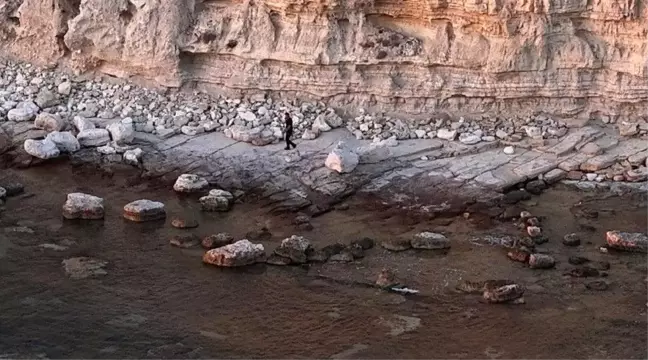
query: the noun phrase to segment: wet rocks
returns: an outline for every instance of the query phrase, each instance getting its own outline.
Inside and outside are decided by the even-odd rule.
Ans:
[[[521,286],[517,284],[508,284],[501,286],[485,286],[483,293],[483,297],[487,302],[492,303],[505,303],[510,302],[519,303],[523,303],[522,297],[524,293],[525,289]]]
[[[42,129],[48,132],[57,131],[62,131],[67,126],[66,122],[62,119],[60,115],[43,112],[37,115],[33,125],[37,128]]]
[[[77,139],[72,133],[67,131],[65,132],[53,131],[46,136],[46,140],[53,142],[61,153],[74,153],[80,149],[80,144]]]
[[[60,151],[54,142],[47,138],[43,140],[37,140],[29,139],[25,140],[24,145],[24,149],[28,154],[37,158],[44,159],[50,159],[58,157],[60,155]]]
[[[525,187],[526,190],[530,193],[536,195],[538,195],[544,191],[547,187],[546,183],[542,180],[536,179],[538,180],[533,180],[527,183]]]
[[[176,235],[171,238],[169,242],[173,246],[181,248],[190,248],[198,245],[202,242],[197,235],[191,234],[187,234],[185,235]]]
[[[613,230],[615,231],[608,231],[606,234],[606,241],[609,247],[619,250],[635,252],[641,252],[646,253],[648,250],[648,236],[644,233],[636,233],[624,232]]]
[[[364,250],[368,250],[374,247],[376,242],[372,239],[367,237],[365,237],[358,240],[355,240],[351,241],[350,246],[358,246]]]
[[[198,221],[192,218],[176,217],[174,217],[171,222],[171,225],[176,228],[181,229],[195,228],[199,226]]]
[[[229,211],[233,202],[233,195],[230,193],[223,190],[211,190],[209,195],[201,197],[199,200],[201,207],[203,211],[214,212],[220,212]]]
[[[69,277],[73,279],[82,279],[91,277],[107,275],[107,272],[104,268],[108,265],[107,261],[100,260],[88,257],[77,257],[63,260],[62,263],[64,270]]]
[[[266,263],[270,265],[281,266],[286,266],[291,264],[292,262],[290,258],[279,256],[275,254],[271,254],[266,260]]]
[[[201,242],[202,247],[207,249],[211,249],[220,247],[231,244],[235,240],[230,234],[226,233],[219,233],[204,237]]]
[[[564,236],[562,241],[565,246],[571,246],[569,247],[578,246],[581,244],[581,240],[579,235],[575,233],[570,233],[572,234],[567,234]]]
[[[281,243],[279,247],[274,250],[274,254],[283,257],[290,259],[292,263],[298,264],[302,264],[307,262],[307,253],[312,250],[312,246],[309,240],[301,236],[294,235],[289,238],[284,239]]]
[[[395,238],[397,239],[391,239],[382,241],[380,246],[387,250],[396,252],[403,251],[410,249],[412,247],[411,242],[406,239]]]
[[[346,249],[341,252],[337,254],[333,255],[329,257],[328,261],[333,262],[350,262],[354,261],[354,257],[352,253]]]
[[[104,219],[104,199],[102,198],[87,194],[81,193],[68,193],[66,203],[63,205],[62,210],[63,217],[67,219]]]
[[[303,231],[309,231],[313,230],[313,227],[308,216],[301,214],[296,216],[293,220],[293,224],[296,225],[297,229]]]
[[[243,239],[231,244],[209,250],[204,254],[202,259],[204,263],[224,267],[235,267],[249,265],[260,262],[264,262],[266,257],[264,248],[262,244],[255,244],[246,239]]]
[[[422,249],[433,250],[446,249],[450,248],[450,241],[444,235],[436,233],[428,232],[423,232],[414,236],[411,240],[411,247],[415,249]]]
[[[245,237],[250,240],[253,241],[267,241],[271,239],[272,238],[272,234],[265,226],[260,229],[254,230],[252,230],[246,233]]]
[[[529,267],[535,269],[549,269],[555,267],[555,259],[550,255],[534,253],[529,256]]]
[[[571,270],[567,272],[567,275],[574,277],[580,278],[587,277],[597,277],[601,274],[600,273],[597,269],[588,266],[584,266],[584,267],[577,268],[571,269]]]
[[[507,253],[507,257],[512,260],[518,262],[527,263],[529,260],[530,254],[528,251],[516,249],[512,250]]]
[[[24,191],[24,185],[20,183],[12,182],[14,183],[4,183],[0,184],[0,188],[1,186],[6,192],[6,196],[9,197],[15,196],[23,193]]]
[[[191,193],[200,192],[205,191],[209,184],[207,180],[197,175],[191,174],[181,174],[177,179],[173,187],[174,191],[184,193]]]
[[[608,289],[609,285],[606,281],[602,280],[594,280],[585,283],[585,287],[590,290],[597,291],[604,291]]]
[[[104,129],[98,129],[87,129],[79,132],[77,138],[81,146],[88,147],[96,147],[100,146],[105,145],[110,142],[110,136],[108,131]]]
[[[570,256],[568,259],[568,263],[574,265],[581,265],[586,263],[590,261],[589,259],[584,257],[578,256]]]
[[[527,226],[527,232],[529,236],[533,238],[537,238],[541,236],[542,235],[542,231],[540,227],[536,226]]]
[[[343,142],[339,142],[333,150],[329,154],[325,162],[325,166],[330,169],[339,173],[347,173],[351,172],[356,168],[359,163],[359,156]]]
[[[144,199],[134,201],[124,206],[123,218],[136,222],[140,222],[160,220],[166,218],[166,211],[163,203]]]

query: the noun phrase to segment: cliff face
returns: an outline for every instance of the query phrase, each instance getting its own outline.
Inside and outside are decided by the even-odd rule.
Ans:
[[[495,113],[522,115],[540,112],[569,117],[587,118],[599,115],[618,115],[624,118],[648,117],[648,0],[195,0],[0,0],[0,43],[9,55],[36,62],[55,62],[63,60],[83,70],[95,69],[121,77],[138,75],[166,86],[193,84],[213,89],[249,93],[268,91],[318,97],[334,105],[350,105],[415,113],[445,111],[458,114]]]

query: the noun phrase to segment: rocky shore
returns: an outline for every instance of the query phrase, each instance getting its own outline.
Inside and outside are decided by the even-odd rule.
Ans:
[[[648,147],[648,123],[639,119],[636,123],[618,122],[610,117],[583,123],[581,127],[568,128],[564,122],[544,116],[520,118],[454,118],[449,114],[435,114],[424,120],[395,119],[377,114],[364,114],[352,119],[343,119],[332,109],[318,103],[276,102],[269,98],[247,99],[216,98],[200,93],[162,93],[124,83],[113,83],[106,79],[80,80],[48,69],[4,61],[0,67],[0,151],[3,162],[9,166],[28,166],[56,158],[67,157],[76,162],[111,167],[123,164],[141,169],[142,176],[171,182],[182,173],[196,174],[223,189],[257,195],[274,211],[307,209],[312,214],[324,211],[350,194],[364,194],[380,202],[431,215],[487,208],[492,213],[504,210],[493,205],[514,202],[540,192],[560,180],[584,188],[606,188],[619,191],[646,187]],[[283,151],[281,118],[285,111],[294,117],[299,147],[293,151]]]

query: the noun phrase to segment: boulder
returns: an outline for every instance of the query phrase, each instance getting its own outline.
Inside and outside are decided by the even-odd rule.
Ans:
[[[551,255],[541,254],[536,253],[529,256],[529,264],[530,268],[537,269],[547,269],[555,267],[555,260]]]
[[[243,239],[231,244],[209,250],[203,255],[203,262],[209,264],[225,267],[232,267],[243,266],[265,261],[265,251],[262,244],[254,244],[246,239]]]
[[[274,254],[282,257],[289,258],[292,263],[298,263],[296,264],[306,263],[307,259],[307,254],[312,248],[310,241],[305,238],[301,236],[294,235],[289,238],[284,239],[281,243],[279,247],[274,250]]]
[[[95,129],[96,127],[94,123],[87,119],[83,117],[79,116],[75,116],[73,119],[73,123],[78,132],[82,132],[86,130]]]
[[[6,193],[6,196],[9,197],[15,196],[23,193],[24,191],[24,187],[25,186],[20,183],[4,183],[0,185],[5,189]]]
[[[219,233],[204,237],[201,242],[202,246],[207,249],[211,249],[220,247],[231,244],[234,239],[230,234],[226,233]]]
[[[527,263],[529,259],[530,253],[524,250],[513,249],[515,250],[512,250],[507,253],[507,257],[512,260],[518,262]]]
[[[34,120],[37,114],[40,109],[36,104],[31,101],[20,102],[14,109],[8,111],[7,118],[9,121],[20,122],[30,121]]]
[[[171,222],[171,225],[176,228],[180,229],[184,229],[195,228],[199,226],[198,221],[192,218],[176,217],[174,217]]]
[[[181,174],[177,179],[173,187],[174,191],[184,193],[191,193],[204,191],[209,185],[207,180],[197,175],[191,174]]]
[[[375,242],[372,238],[365,237],[358,240],[352,240],[350,244],[351,246],[356,245],[360,246],[363,250],[367,250],[372,248],[375,246]]]
[[[314,129],[305,129],[303,133],[301,138],[304,140],[314,140],[319,136],[320,132]]]
[[[27,139],[24,143],[24,150],[30,155],[42,159],[49,159],[54,158],[60,155],[60,151],[54,142],[48,139],[40,140]]]
[[[348,148],[344,142],[339,142],[333,150],[329,154],[325,162],[326,167],[339,173],[348,173],[353,171],[357,166],[359,162],[359,156],[352,149]]]
[[[78,133],[77,138],[81,146],[88,147],[96,147],[100,146],[105,145],[110,142],[110,137],[109,132],[105,129],[86,129]]]
[[[220,189],[213,189],[209,191],[209,196],[219,197],[223,197],[227,199],[228,199],[228,201],[232,202],[234,201],[234,197],[233,194],[227,191]]]
[[[134,130],[133,126],[131,122],[119,122],[107,125],[106,129],[110,134],[110,136],[115,143],[120,144],[127,144],[132,142],[134,138]]]
[[[542,231],[540,227],[536,226],[527,226],[527,232],[530,237],[535,238],[539,237],[542,235]]]
[[[437,130],[437,137],[444,140],[452,141],[456,138],[457,134],[457,130],[449,130],[444,128]]]
[[[215,196],[207,195],[209,196],[204,196],[199,199],[200,204],[203,211],[213,212],[220,211],[218,212],[230,211],[231,203],[229,199],[223,196]]]
[[[70,81],[65,81],[61,83],[60,83],[57,88],[58,93],[62,95],[70,95],[70,94],[72,90],[72,85]]]
[[[431,250],[446,249],[450,248],[450,241],[444,235],[436,233],[430,232],[423,232],[414,236],[411,240],[411,246],[416,249],[427,249]]]
[[[124,206],[123,217],[129,220],[137,222],[141,222],[159,220],[164,219],[166,215],[165,207],[163,203],[144,199],[134,201]]]
[[[58,105],[60,102],[56,96],[56,94],[48,89],[44,88],[39,91],[36,97],[35,102],[41,109],[52,107]]]
[[[63,130],[66,126],[66,122],[62,119],[60,115],[43,112],[37,115],[33,125],[37,128],[42,129],[48,132],[59,131]]]
[[[648,236],[644,233],[636,233],[624,232],[613,230],[615,231],[608,231],[606,234],[606,239],[607,243],[611,248],[619,250],[637,252],[641,252],[646,253],[648,250]]]
[[[580,237],[576,234],[574,233],[570,233],[572,234],[567,234],[563,237],[563,241],[562,241],[565,246],[576,246],[580,245],[581,241]]]
[[[359,147],[356,151],[358,155],[360,164],[368,164],[377,163],[385,160],[390,158],[392,154],[390,147],[385,143],[381,142],[373,143],[366,146]]]
[[[123,157],[124,162],[130,165],[132,165],[136,166],[140,163],[143,152],[140,148],[135,148],[137,149],[128,150],[124,152]]]
[[[104,219],[104,199],[99,197],[82,193],[71,193],[67,195],[67,200],[62,209],[63,216],[67,219]]]
[[[53,131],[46,136],[46,140],[53,142],[59,150],[61,152],[68,153],[72,153],[77,151],[81,148],[79,142],[75,136],[71,132],[67,131],[65,132]]]
[[[313,123],[312,127],[312,131],[316,133],[322,132],[326,132],[332,130],[332,128],[327,122],[325,118],[324,114],[319,114],[316,118]]]
[[[224,132],[226,136],[235,140],[250,143],[256,146],[262,146],[267,145],[272,143],[275,139],[273,131],[260,127],[249,129],[239,125],[235,125],[225,130]]]

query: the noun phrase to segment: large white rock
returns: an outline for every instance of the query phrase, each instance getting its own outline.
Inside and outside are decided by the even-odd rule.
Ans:
[[[137,166],[140,163],[143,152],[140,148],[135,148],[137,149],[128,150],[124,152],[123,157],[124,162],[128,164]]]
[[[132,123],[124,122],[119,122],[117,123],[109,124],[106,129],[110,134],[111,137],[114,142],[120,144],[127,143],[131,143],[134,138],[134,129]]]
[[[189,193],[204,191],[209,185],[207,180],[197,175],[191,174],[181,174],[177,179],[173,187],[176,192]]]
[[[279,256],[290,259],[292,263],[306,263],[307,259],[307,253],[312,246],[309,240],[301,236],[293,235],[289,238],[286,238],[281,242],[280,246],[275,249],[274,253]]]
[[[77,130],[80,132],[91,129],[95,129],[96,127],[94,123],[87,119],[83,117],[79,116],[75,116],[73,119],[73,123]]]
[[[449,130],[444,128],[437,130],[437,137],[444,140],[452,141],[456,138],[457,134],[457,130]]]
[[[359,162],[359,156],[343,142],[341,140],[336,146],[329,154],[325,162],[326,167],[339,173],[348,173],[353,171],[357,166]]]
[[[60,84],[59,84],[57,89],[59,94],[64,95],[70,95],[72,89],[72,85],[71,82],[67,81],[65,81]]]
[[[76,137],[70,132],[63,132],[55,131],[48,134],[46,138],[54,143],[60,152],[64,152],[71,153],[78,151],[80,148],[80,144]]]
[[[60,152],[55,143],[47,139],[41,140],[27,139],[24,143],[24,149],[28,154],[41,159],[49,159],[54,158],[60,155]]]
[[[270,144],[275,140],[274,133],[272,130],[267,129],[260,127],[249,129],[239,125],[235,125],[225,130],[224,132],[226,136],[235,140],[250,143],[256,146],[262,146]]]
[[[231,244],[210,250],[205,253],[203,257],[203,262],[209,264],[226,267],[232,267],[250,265],[259,262],[263,262],[265,259],[265,250],[262,244],[252,244],[248,239],[244,239]]]
[[[10,110],[7,114],[7,120],[17,122],[30,121],[34,120],[37,114],[40,109],[34,102],[30,101],[26,101],[18,104],[14,109]]]
[[[213,189],[209,191],[209,196],[219,197],[223,197],[227,199],[228,199],[228,201],[232,202],[234,201],[234,197],[233,194],[227,191],[220,189]]]
[[[247,122],[252,122],[256,120],[258,120],[257,119],[256,115],[252,112],[248,111],[242,111],[244,112],[239,112],[238,114],[241,119]]]
[[[469,133],[461,133],[459,137],[459,141],[464,144],[469,145],[473,145],[478,143],[481,141],[481,137],[475,134]]]
[[[307,140],[312,140],[316,139],[319,135],[319,131],[315,129],[311,130],[312,129],[305,129],[302,135],[302,139]]]
[[[37,115],[34,124],[36,128],[42,129],[48,132],[56,131],[60,131],[64,129],[67,123],[57,114],[52,114],[44,112]]]
[[[312,130],[315,132],[326,132],[332,130],[332,127],[326,122],[324,114],[319,114],[316,118],[314,122],[313,121]]]
[[[359,163],[362,164],[377,163],[385,160],[391,157],[392,152],[386,143],[382,142],[377,142],[355,149],[359,157]]]
[[[230,199],[224,196],[217,196],[207,195],[209,196],[204,196],[199,199],[200,204],[203,211],[214,212],[222,212],[227,211],[231,208],[231,203]]]
[[[102,219],[104,216],[104,199],[99,197],[82,193],[71,193],[67,195],[67,200],[62,209],[63,216],[68,219]]]
[[[77,138],[81,146],[90,147],[95,147],[104,145],[110,142],[110,136],[108,130],[104,129],[85,129],[87,130],[80,131]]]

